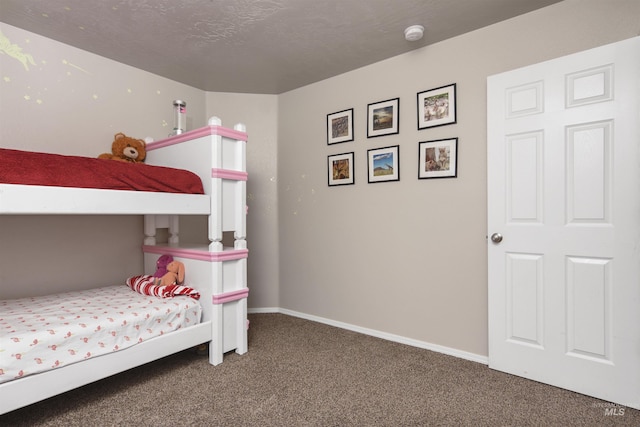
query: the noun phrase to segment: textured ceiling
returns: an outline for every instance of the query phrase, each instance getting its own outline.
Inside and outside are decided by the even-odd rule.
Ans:
[[[0,0],[0,21],[120,62],[208,91],[277,94],[325,79],[555,3],[561,0]],[[404,28],[415,23],[426,27],[425,36],[419,41],[409,42],[404,39]]]

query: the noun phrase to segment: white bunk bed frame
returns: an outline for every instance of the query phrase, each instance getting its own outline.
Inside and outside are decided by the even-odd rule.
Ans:
[[[248,294],[246,267],[248,252],[246,244],[246,145],[247,137],[245,125],[238,124],[232,129],[222,127],[220,119],[212,117],[208,126],[159,141],[147,144],[147,164],[190,170],[202,179],[205,195],[193,195],[131,191],[0,184],[0,214],[144,214],[144,268],[146,274],[153,274],[158,256],[167,254],[184,263],[187,276],[185,284],[198,290],[203,311],[201,323],[160,336],[119,351],[0,384],[0,415],[203,343],[209,343],[209,362],[215,366],[223,361],[223,354],[232,350],[241,355],[248,351],[247,336],[248,323],[246,301]],[[181,245],[179,241],[179,215],[208,215],[208,246]],[[156,243],[157,228],[169,228],[169,240],[165,245]],[[223,248],[223,232],[234,232],[234,248]]]

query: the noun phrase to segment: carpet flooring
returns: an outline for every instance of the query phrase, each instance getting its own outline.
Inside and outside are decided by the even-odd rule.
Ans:
[[[232,353],[225,355],[224,363],[216,367],[209,365],[206,358],[191,351],[182,352],[1,416],[0,426],[350,426],[640,426],[640,411],[611,404],[586,396],[495,371],[481,364],[376,338],[283,314],[252,314],[249,335],[249,352],[242,356]]]

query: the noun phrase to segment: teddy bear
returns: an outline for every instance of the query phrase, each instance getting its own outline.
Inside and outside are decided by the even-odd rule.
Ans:
[[[160,278],[154,278],[154,285],[161,286],[177,285],[181,285],[184,283],[185,273],[185,268],[183,263],[175,260],[166,265],[167,273]]]
[[[118,133],[114,135],[114,140],[112,144],[112,153],[103,153],[98,156],[98,158],[138,163],[144,162],[146,155],[146,145],[144,140],[132,138],[127,136],[123,133]]]
[[[167,265],[173,261],[173,257],[171,255],[165,254],[166,255],[161,255],[156,262],[156,266],[157,268],[153,276],[157,278],[161,278],[168,272],[167,267]]]

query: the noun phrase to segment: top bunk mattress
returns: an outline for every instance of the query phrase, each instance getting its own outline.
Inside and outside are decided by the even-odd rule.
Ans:
[[[7,184],[35,185],[39,186],[83,188],[190,194],[205,194],[200,177],[190,171],[166,167],[77,156],[72,156],[7,149],[0,149],[0,183]]]

